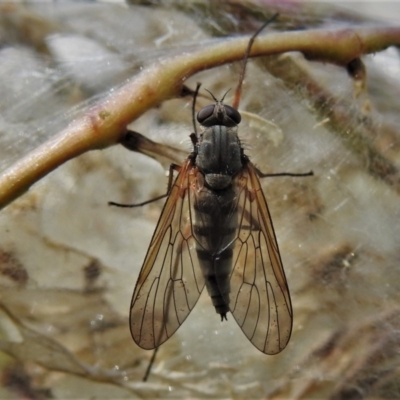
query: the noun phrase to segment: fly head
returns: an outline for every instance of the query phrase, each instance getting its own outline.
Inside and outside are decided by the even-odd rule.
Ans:
[[[222,103],[225,97],[229,90],[225,93],[221,100],[217,100],[213,94],[209,90],[205,89],[212,96],[216,103],[205,107],[201,109],[197,115],[197,120],[202,126],[207,127],[216,126],[216,125],[228,127],[232,127],[236,126],[240,123],[241,119],[241,114],[233,107]]]
[[[209,127],[218,125],[222,126],[231,127],[237,126],[241,120],[241,116],[239,112],[234,108],[228,105],[223,104],[220,100],[215,103],[217,104],[209,105],[201,109],[197,115],[197,120],[201,125],[205,127]]]

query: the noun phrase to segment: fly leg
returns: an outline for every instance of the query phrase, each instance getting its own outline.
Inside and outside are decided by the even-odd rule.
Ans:
[[[129,208],[140,207],[144,205],[149,204],[156,201],[167,197],[169,194],[172,187],[173,177],[173,171],[178,171],[182,168],[180,166],[175,164],[171,164],[169,170],[168,182],[168,186],[167,193],[164,194],[156,197],[152,199],[139,203],[129,204],[122,204],[114,202],[108,202],[108,205],[113,206],[115,206],[125,208]]]
[[[264,173],[257,168],[257,167],[253,165],[253,167],[260,178],[269,177],[279,177],[283,176],[300,177],[312,176],[314,175],[313,171],[311,171],[304,173],[289,173],[285,172],[281,173],[276,173],[268,174]]]
[[[160,145],[152,141],[136,131],[127,130],[120,142],[123,146],[129,150],[142,153],[154,158],[155,155],[170,158],[176,157],[177,150],[172,147],[163,145],[161,149]],[[159,200],[168,196],[172,187],[173,171],[179,172],[181,168],[179,165],[172,163],[169,170],[168,185],[167,193],[164,194],[152,199],[140,203],[128,204],[122,204],[114,202],[108,202],[108,205],[126,208],[130,208],[139,207]],[[196,88],[194,92],[190,91],[189,93],[193,94],[192,113],[192,119],[194,131],[190,136],[190,138],[195,149],[198,140],[197,137],[197,130],[195,122],[195,105],[201,84],[197,83]],[[186,86],[181,95],[187,95],[189,90]]]
[[[151,140],[145,136],[135,131],[129,130],[125,130],[122,134],[122,136],[120,140],[120,144],[130,151],[137,152],[143,154],[160,162],[162,160],[170,160],[173,162],[179,162],[187,157],[187,151],[180,150],[174,147],[168,145],[155,142]]]
[[[301,177],[314,176],[313,170],[305,173],[285,173],[287,172],[279,173],[274,173],[268,174],[261,171],[255,166],[253,165],[258,177],[262,178],[267,177],[280,177],[284,176],[297,177]],[[242,210],[242,208],[239,208],[239,212],[243,212],[244,220],[250,224],[248,225],[242,225],[242,229],[251,231],[260,230],[260,226],[258,221],[250,214],[248,210]],[[249,196],[249,192],[245,195]]]

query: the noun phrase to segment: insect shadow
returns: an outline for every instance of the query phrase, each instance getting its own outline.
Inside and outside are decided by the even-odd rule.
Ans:
[[[259,177],[286,176],[311,176],[312,172],[298,174],[290,173],[264,174],[256,168],[245,154],[238,136],[238,126],[242,118],[238,110],[242,84],[249,55],[254,40],[264,27],[276,19],[278,15],[274,15],[249,40],[232,106],[223,103],[225,95],[219,101],[209,92],[216,103],[202,108],[196,116],[202,130],[197,132],[195,121],[195,104],[200,85],[198,84],[194,95],[192,111],[194,131],[190,136],[193,146],[193,150],[182,166],[171,164],[167,194],[138,204],[121,204],[110,201],[110,205],[122,207],[138,207],[166,197],[166,201],[153,236],[133,293],[130,310],[130,329],[134,342],[143,349],[155,349],[144,379],[148,378],[158,348],[177,331],[194,307],[205,287],[221,320],[226,319],[229,311],[246,336],[257,349],[266,354],[277,354],[285,348],[291,336],[293,315],[290,295],[272,222],[265,197],[261,188]],[[124,140],[127,144],[134,132],[128,131]],[[173,171],[179,172],[173,182]]]

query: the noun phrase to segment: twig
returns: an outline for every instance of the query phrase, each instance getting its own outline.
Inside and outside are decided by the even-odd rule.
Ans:
[[[30,186],[65,162],[89,150],[106,148],[119,142],[128,124],[150,109],[167,99],[179,96],[185,80],[199,71],[242,59],[249,38],[237,38],[230,40],[225,40],[207,48],[160,61],[146,69],[130,82],[96,105],[58,134],[23,158],[4,172],[0,178],[0,209],[28,190]],[[256,56],[277,54],[289,51],[301,51],[308,59],[319,60],[345,66],[363,54],[379,51],[391,45],[400,44],[400,27],[377,27],[335,30],[313,30],[298,32],[270,33],[258,38],[252,49],[250,56]]]

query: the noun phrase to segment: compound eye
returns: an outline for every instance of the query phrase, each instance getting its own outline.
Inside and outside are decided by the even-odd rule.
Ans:
[[[202,125],[204,125],[205,122],[209,117],[213,116],[215,105],[208,105],[200,110],[197,115],[197,121]]]
[[[234,108],[228,105],[224,105],[225,111],[227,116],[237,125],[241,122],[241,116],[239,112]]]

